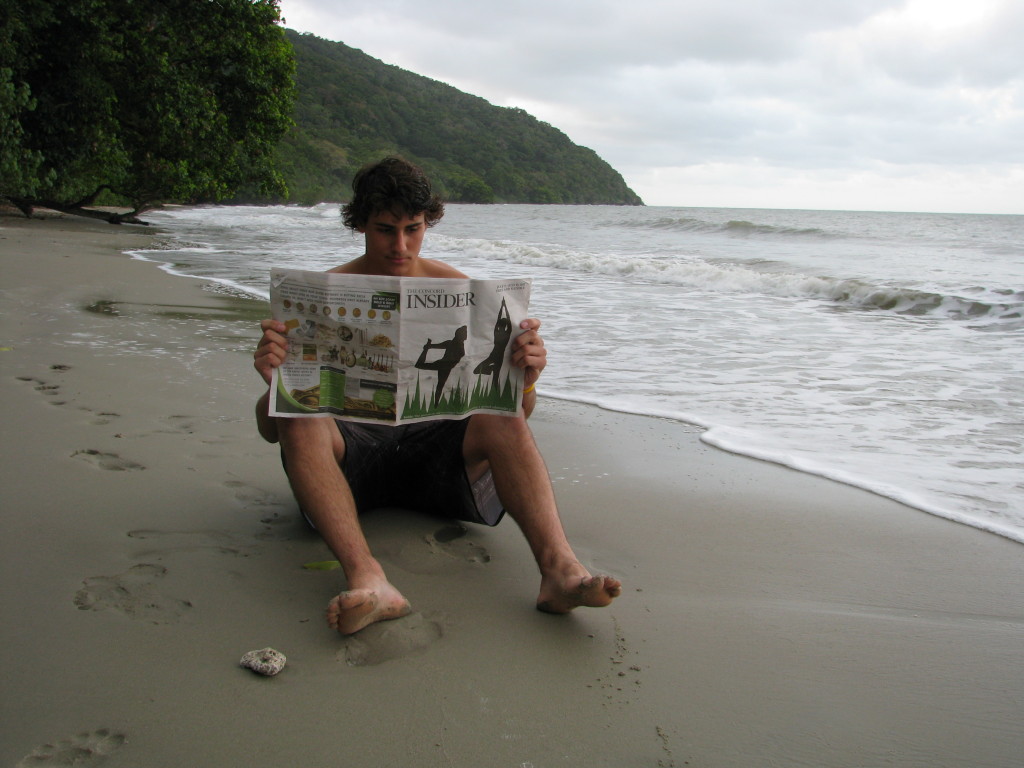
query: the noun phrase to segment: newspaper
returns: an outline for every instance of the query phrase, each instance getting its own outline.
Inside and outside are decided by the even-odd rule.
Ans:
[[[531,283],[529,278],[492,280],[386,277],[275,269],[271,270],[271,309],[273,318],[285,322],[289,350],[284,364],[274,370],[270,415],[284,417],[329,416],[368,423],[403,424],[442,418],[463,418],[477,412],[518,415],[522,408],[523,370],[510,365],[511,343],[527,313]]]

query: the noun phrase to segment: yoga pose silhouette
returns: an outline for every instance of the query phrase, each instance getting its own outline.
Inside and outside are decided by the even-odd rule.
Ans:
[[[445,384],[452,370],[462,359],[465,355],[465,341],[468,335],[467,326],[460,326],[451,340],[438,343],[434,343],[428,338],[415,365],[417,369],[437,371],[438,376],[433,401],[434,407],[438,405]],[[442,357],[433,362],[426,362],[427,353],[433,349],[444,349]]]
[[[494,344],[491,352],[488,357],[478,364],[474,370],[474,374],[492,374],[492,390],[497,391],[499,387],[499,378],[504,358],[504,354],[512,334],[512,325],[505,301],[502,299],[501,307],[493,329],[493,336]]]

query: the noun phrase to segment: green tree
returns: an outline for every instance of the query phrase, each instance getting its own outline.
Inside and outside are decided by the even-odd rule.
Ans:
[[[40,174],[42,155],[25,148],[23,141],[24,132],[19,120],[14,119],[14,115],[33,110],[36,106],[26,85],[16,85],[13,81],[13,71],[7,67],[0,69],[0,179],[5,180],[5,186],[24,189],[28,194],[33,194],[43,179]],[[52,180],[52,173],[45,178]]]
[[[164,200],[187,202],[223,200],[245,184],[267,195],[286,196],[286,188],[274,165],[274,148],[291,123],[294,94],[294,56],[279,22],[278,0],[29,0],[12,4],[0,38],[0,167],[0,193],[29,213],[35,205],[116,220],[136,220],[137,214]],[[107,190],[133,209],[130,214],[116,215],[87,209]]]

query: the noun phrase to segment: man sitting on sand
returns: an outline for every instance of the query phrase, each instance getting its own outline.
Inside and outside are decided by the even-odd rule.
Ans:
[[[621,582],[609,576],[592,576],[577,560],[564,534],[547,470],[526,421],[536,405],[535,385],[546,364],[546,352],[536,318],[522,321],[521,332],[513,341],[512,364],[524,370],[523,417],[477,414],[462,420],[442,420],[398,427],[359,424],[328,418],[270,418],[268,389],[256,403],[259,432],[270,443],[280,442],[286,471],[300,508],[339,560],[349,588],[331,600],[327,609],[328,624],[343,635],[355,633],[373,622],[398,618],[411,612],[409,603],[389,580],[367,544],[358,519],[358,510],[384,506],[413,507],[466,520],[494,523],[502,514],[486,507],[495,490],[499,502],[520,527],[540,568],[541,580],[537,609],[563,615],[580,606],[604,607],[621,593]],[[345,225],[365,236],[365,254],[329,271],[347,274],[450,278],[467,277],[449,265],[419,256],[426,230],[443,217],[444,207],[420,169],[398,158],[389,158],[360,170],[353,183],[354,197],[342,210]],[[269,387],[272,370],[283,363],[287,349],[285,324],[265,319],[253,363]]]

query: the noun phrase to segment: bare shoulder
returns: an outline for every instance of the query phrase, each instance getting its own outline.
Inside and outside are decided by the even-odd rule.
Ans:
[[[362,257],[360,257],[351,261],[328,270],[327,271],[331,273],[352,274],[365,274],[360,267],[360,262],[362,261]]]
[[[438,260],[417,257],[414,263],[404,275],[410,277],[446,278],[467,278],[468,276],[450,265]],[[378,275],[383,273],[374,270],[368,262],[365,255],[327,271],[331,273],[361,275]]]
[[[421,258],[419,261],[422,269],[422,276],[426,277],[447,278],[465,278],[469,277],[452,266],[438,260]]]

